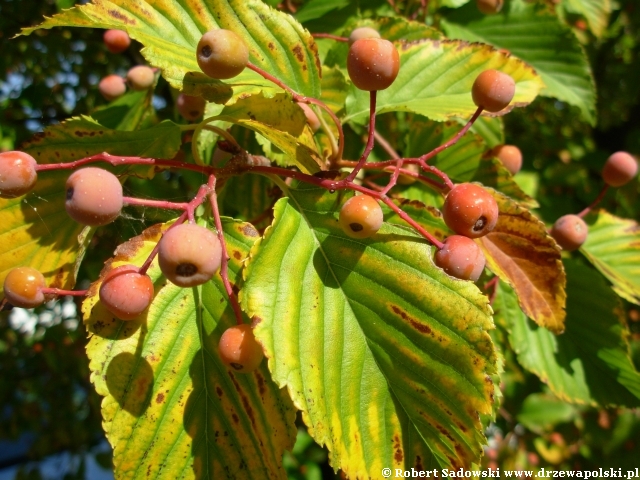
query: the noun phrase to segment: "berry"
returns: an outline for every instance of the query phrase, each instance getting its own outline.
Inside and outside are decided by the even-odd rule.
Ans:
[[[219,344],[219,352],[221,360],[239,373],[249,373],[258,368],[264,356],[262,348],[255,338],[251,326],[247,324],[241,324],[229,328],[222,334]]]
[[[410,185],[416,182],[417,178],[412,176],[400,174],[397,179],[397,184],[402,185]],[[419,166],[416,164],[404,164],[402,168],[410,171],[416,173],[420,172]]]
[[[551,230],[550,234],[564,250],[571,251],[578,249],[586,241],[588,234],[588,228],[586,224],[581,218],[576,215],[569,214],[561,217],[555,222]]]
[[[472,239],[459,235],[454,235],[445,239],[443,248],[439,249],[435,255],[435,264],[440,267],[448,274],[454,277],[465,280],[477,281],[484,269],[485,263],[485,257],[478,245]]]
[[[10,270],[4,281],[4,292],[6,300],[15,307],[26,308],[34,308],[44,303],[45,299],[44,294],[42,290],[46,285],[44,277],[38,270],[28,267],[19,267]]]
[[[131,265],[122,265],[108,272],[104,278],[99,291],[99,296],[101,301],[109,311],[122,320],[131,320],[139,316],[150,304],[153,298],[154,292],[153,284],[149,276],[138,273],[138,267]]]
[[[519,148],[513,145],[501,145],[496,147],[492,151],[493,155],[498,158],[512,175],[514,175],[519,172],[522,166],[522,154]]]
[[[100,92],[104,98],[108,101],[112,101],[118,98],[123,95],[126,91],[126,87],[125,80],[121,77],[117,75],[109,75],[100,80],[98,87]]]
[[[501,10],[503,6],[504,0],[476,0],[477,7],[483,14],[488,15],[497,13]]]
[[[306,117],[308,123],[313,131],[316,132],[321,126],[320,120],[316,114],[311,107],[306,104],[302,103],[297,103],[302,109]]]
[[[127,74],[127,82],[132,89],[138,91],[145,90],[151,87],[155,80],[155,73],[150,67],[143,65],[138,65],[130,69]]]
[[[347,69],[351,80],[357,88],[367,91],[383,90],[389,87],[397,77],[400,64],[399,55],[394,45],[387,40],[376,38],[363,38],[356,41],[350,46],[347,61]]]
[[[203,97],[195,96],[191,96],[181,93],[176,100],[176,106],[178,111],[182,117],[189,121],[194,121],[202,117],[205,110],[206,102]]]
[[[349,47],[356,41],[360,39],[367,38],[380,38],[380,35],[378,31],[370,27],[360,27],[353,30],[349,37],[348,41]]]
[[[207,31],[200,40],[197,46],[197,62],[202,71],[208,76],[215,79],[228,79],[236,76],[242,72],[246,66],[249,60],[249,52],[247,47],[242,38],[232,31],[221,29]]]
[[[444,220],[448,227],[458,234],[471,238],[477,238],[483,236],[492,231],[498,221],[499,210],[495,199],[483,188],[477,185],[469,183],[463,183],[457,185],[450,191],[445,200],[442,211]]]
[[[181,287],[190,287],[202,284],[210,280],[220,267],[222,259],[222,249],[218,236],[206,228],[193,224],[182,224],[172,228],[165,233],[159,243],[158,258],[160,268],[165,276],[173,283]]]
[[[33,188],[37,180],[37,174],[36,169],[37,163],[33,157],[23,152],[17,151],[0,152],[0,198],[13,198],[18,197],[27,193]]]
[[[625,185],[637,175],[638,165],[634,157],[628,153],[623,151],[619,151],[611,155],[607,160],[602,171],[602,177],[607,184],[613,187],[619,187]]]
[[[127,32],[120,30],[111,29],[106,31],[103,36],[103,40],[106,47],[111,53],[121,53],[126,50],[129,46],[131,42],[130,38]]]
[[[92,226],[101,226],[110,223],[118,217],[123,205],[123,190],[118,178],[113,174],[105,170],[93,166],[75,171],[68,177],[66,184],[66,198],[65,207],[70,217],[82,224]]]
[[[360,239],[369,237],[375,234],[380,228],[383,222],[383,213],[381,207],[375,199],[367,195],[359,195],[353,197],[346,201],[341,210],[339,216],[339,223],[345,234],[351,237]]]
[[[472,87],[472,97],[475,104],[490,112],[497,112],[505,108],[511,101],[515,93],[515,82],[509,75],[495,70],[484,70],[476,79]]]

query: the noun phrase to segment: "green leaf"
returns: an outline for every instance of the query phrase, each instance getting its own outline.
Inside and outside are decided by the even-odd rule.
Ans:
[[[481,116],[474,123],[470,129],[474,133],[482,137],[486,144],[491,148],[505,143],[504,124],[502,117],[493,117]],[[457,119],[463,126],[466,122],[466,120],[462,119]]]
[[[317,98],[320,93],[320,76],[316,45],[310,34],[290,16],[275,10],[259,0],[218,0],[214,3],[206,0],[181,1],[177,0],[151,1],[95,0],[90,4],[78,6],[47,19],[40,26],[22,29],[22,34],[27,35],[40,28],[68,26],[121,29],[127,31],[130,36],[144,45],[141,53],[150,64],[161,69],[164,76],[173,87],[191,95],[201,95],[210,101],[228,104],[247,94],[265,93],[271,94],[281,90],[249,69],[226,82],[214,80],[200,72],[195,53],[197,44],[204,32],[218,28],[229,29],[240,35],[249,48],[251,62],[279,79],[299,93]]]
[[[152,104],[153,94],[152,90],[148,89],[143,91],[131,91],[107,105],[94,110],[91,115],[97,122],[106,127],[111,129],[118,130],[132,131],[137,129],[141,126],[142,122],[155,114]]]
[[[245,283],[240,294],[243,307],[257,324],[255,333],[265,348],[273,378],[279,386],[286,386],[316,442],[329,448],[331,465],[353,478],[379,478],[381,468],[406,468],[421,462],[430,463],[429,450],[436,465],[466,467],[478,461],[484,439],[479,415],[492,413],[493,381],[487,376],[495,371],[496,355],[487,330],[493,328],[487,300],[472,283],[454,279],[433,265],[431,247],[409,230],[387,223],[372,238],[356,241],[345,236],[336,221],[343,194],[332,194],[313,187],[291,187],[279,182],[287,198],[281,199],[274,208],[275,221],[252,250],[244,274]]]
[[[254,223],[255,227],[264,226],[264,221],[270,223],[271,215],[264,215],[269,212],[275,200],[273,191],[275,187],[273,183],[266,177],[262,175],[250,174],[246,174],[241,176],[233,176],[227,180],[222,191],[218,195],[218,200],[224,214],[230,216]],[[262,220],[254,222],[257,218]]]
[[[41,271],[51,287],[70,288],[75,284],[78,262],[82,259],[90,231],[70,218],[65,211],[65,182],[71,171],[67,170],[53,170],[39,173],[35,188],[24,197],[8,200],[0,199],[0,280],[2,283],[9,270],[18,266],[30,266]],[[127,132],[108,129],[88,117],[81,117],[50,127],[23,146],[22,150],[30,154],[41,164],[73,161],[106,151],[114,155],[140,156],[160,158],[172,158],[178,150],[181,142],[181,134],[178,126],[170,122],[164,122],[150,129],[133,132]]]
[[[543,85],[542,81],[532,68],[520,60],[486,45],[455,40],[434,40],[426,39],[421,41],[401,42],[396,43],[400,56],[400,68],[398,76],[390,87],[377,93],[376,112],[405,111],[417,113],[437,121],[444,121],[454,117],[470,117],[477,109],[471,98],[471,88],[477,76],[486,69],[495,69],[510,75],[516,81],[516,93],[510,106],[523,106],[529,104],[536,96]],[[344,120],[363,122],[367,120],[369,115],[369,92],[362,91],[351,85],[347,102],[347,114]]]
[[[517,416],[518,422],[523,424],[526,428],[540,435],[553,429],[557,424],[571,421],[577,417],[579,412],[576,407],[561,400],[554,396],[545,394],[536,394],[530,395],[525,399]]]
[[[188,478],[210,479],[229,478],[229,472],[243,472],[243,478],[259,479],[286,478],[281,462],[284,450],[292,448],[295,438],[295,412],[288,396],[271,381],[266,362],[252,374],[236,374],[220,361],[217,350],[220,334],[236,322],[219,274],[201,287],[182,289],[166,281],[154,262],[148,273],[155,285],[155,296],[152,304],[139,320],[123,322],[112,317],[100,302],[97,294],[100,280],[92,285],[90,295],[83,304],[85,318],[91,337],[86,350],[90,359],[91,379],[99,394],[105,397],[102,403],[103,426],[114,451],[115,478],[148,478],[165,479]],[[258,237],[257,231],[247,224],[225,219],[223,226],[230,255],[230,279],[233,283],[249,248]],[[119,247],[114,258],[102,273],[122,264],[142,265],[162,235],[161,226],[155,226]]]
[[[349,0],[310,0],[297,12],[295,16],[298,21],[302,23],[319,18],[320,18],[327,13],[333,10],[345,7],[349,4]]]
[[[612,7],[610,0],[564,0],[565,7],[576,13],[583,15],[586,18],[589,28],[596,37],[600,38],[604,33],[608,25]]]
[[[501,13],[494,15],[482,15],[474,5],[470,4],[460,9],[452,11],[447,15],[442,24],[448,36],[474,42],[483,42],[507,51],[531,65],[541,77],[546,88],[541,91],[541,95],[557,98],[579,108],[584,119],[592,124],[596,122],[596,112],[595,105],[596,97],[593,77],[586,54],[570,28],[560,22],[557,16],[547,11],[546,7],[533,3],[525,3],[521,0],[512,0]]]
[[[640,406],[640,375],[635,369],[630,358],[628,339],[629,332],[624,323],[620,302],[596,271],[574,260],[564,260],[567,273],[567,315],[564,334],[557,336],[529,321],[518,307],[513,291],[501,282],[495,306],[497,316],[509,325],[509,340],[523,367],[539,376],[560,399],[573,403],[604,406],[615,405],[634,407]]]

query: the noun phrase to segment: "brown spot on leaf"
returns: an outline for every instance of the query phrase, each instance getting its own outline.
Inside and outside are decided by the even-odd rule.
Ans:
[[[425,470],[424,469],[424,465],[423,467],[421,456],[417,455],[414,463],[416,470],[421,471]]]
[[[242,232],[245,236],[250,237],[258,237],[259,235],[258,231],[250,224],[246,223],[242,225]]]
[[[120,12],[116,10],[108,10],[107,13],[115,19],[119,20],[129,25],[135,25],[136,21],[124,15]]]
[[[304,57],[302,48],[300,45],[296,45],[292,50],[292,51],[296,57],[299,62],[304,62]]]
[[[222,397],[223,395],[223,390],[219,387],[221,386],[216,386],[216,392],[219,397]]]
[[[156,398],[156,403],[158,403],[159,404],[163,402],[165,398],[165,395],[163,393],[159,393]]]
[[[235,250],[233,253],[233,257],[238,260],[240,260],[242,259],[242,255],[240,251]]]
[[[401,463],[402,462],[404,457],[401,442],[399,437],[396,433],[393,438],[394,458],[394,459],[397,463]]]
[[[404,311],[397,306],[392,304],[392,309],[395,313],[403,318],[403,320],[407,321],[411,324],[413,328],[423,333],[429,334],[432,332],[431,328],[426,325],[420,323],[416,320],[411,317]]]

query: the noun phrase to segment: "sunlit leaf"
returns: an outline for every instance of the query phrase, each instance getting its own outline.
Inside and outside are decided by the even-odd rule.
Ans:
[[[583,15],[587,21],[590,30],[598,38],[602,36],[606,29],[609,22],[609,17],[611,13],[612,7],[610,0],[564,0],[564,4],[571,10],[576,13]]]
[[[294,411],[288,396],[272,382],[265,362],[252,374],[236,374],[220,361],[217,350],[220,334],[236,322],[219,275],[200,287],[182,289],[166,281],[154,262],[148,273],[156,285],[153,304],[139,319],[126,322],[115,319],[104,307],[97,296],[99,281],[93,284],[89,295],[83,304],[84,318],[91,336],[87,349],[90,360],[91,378],[99,394],[105,397],[102,403],[103,426],[114,451],[115,478],[144,478],[169,479],[184,478],[213,479],[227,478],[230,472],[243,472],[245,478],[258,479],[287,478],[280,463],[284,450],[291,448],[295,439]],[[225,238],[230,255],[231,282],[233,282],[250,247],[259,235],[251,225],[229,220],[224,222]],[[119,247],[114,258],[103,272],[122,264],[142,265],[160,238],[162,229],[156,225]]]
[[[274,223],[252,249],[241,294],[242,306],[257,323],[256,334],[265,347],[274,381],[288,389],[315,441],[329,448],[331,464],[350,477],[379,478],[382,467],[405,468],[421,463],[461,467],[478,461],[484,439],[479,414],[491,414],[494,383],[488,375],[495,371],[495,353],[487,330],[493,327],[487,300],[473,283],[450,278],[432,263],[430,246],[408,229],[386,223],[372,238],[356,241],[345,236],[337,223],[337,213],[344,196],[309,187],[291,188],[281,184],[286,197],[276,204]],[[434,460],[424,455],[431,450]]]
[[[494,195],[498,203],[500,213],[497,224],[493,231],[478,240],[487,260],[487,267],[516,290],[520,306],[529,317],[535,320],[537,324],[559,334],[564,330],[565,306],[567,295],[565,291],[566,279],[558,247],[553,239],[548,235],[545,225],[527,210],[502,195]]]

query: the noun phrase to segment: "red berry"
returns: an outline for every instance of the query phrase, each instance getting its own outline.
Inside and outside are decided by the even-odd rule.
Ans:
[[[360,39],[367,38],[380,38],[380,35],[378,31],[370,27],[360,27],[353,30],[350,35],[348,40],[348,44],[351,45],[356,41]]]
[[[82,224],[92,226],[101,226],[110,223],[118,217],[123,205],[123,190],[118,178],[113,174],[105,170],[93,166],[75,171],[68,177],[66,184],[66,197],[65,208],[70,217]]]
[[[219,352],[221,360],[226,364],[232,367],[236,372],[243,373],[250,373],[257,369],[263,358],[263,351],[261,346],[256,340],[250,325],[246,324],[229,327],[223,334],[220,339],[219,346]]]
[[[13,198],[21,196],[29,192],[34,186],[37,180],[37,174],[36,169],[37,163],[33,157],[23,152],[18,151],[0,152],[0,198]]]
[[[588,227],[582,219],[576,215],[569,214],[561,217],[555,222],[551,230],[550,234],[564,250],[571,251],[578,249],[586,241],[588,234]]]
[[[44,277],[38,270],[28,267],[19,267],[10,270],[4,281],[4,294],[7,301],[13,306],[23,308],[34,308],[44,303],[45,299],[44,294],[42,290],[46,285]]]
[[[173,283],[181,287],[193,287],[209,281],[220,267],[222,259],[222,248],[217,235],[208,229],[194,224],[182,224],[172,228],[165,232],[159,244],[158,257],[159,266],[165,276]]]
[[[383,90],[389,87],[397,77],[400,64],[399,55],[394,45],[387,40],[376,38],[363,38],[354,42],[349,49],[347,61],[347,69],[351,80],[357,88],[367,91]]]
[[[246,45],[240,36],[230,30],[220,29],[207,31],[199,41],[197,48],[197,62],[202,71],[208,76],[215,79],[228,79],[236,76],[242,72],[246,66],[249,60],[249,51]]]
[[[106,31],[103,36],[103,40],[106,47],[111,53],[121,53],[128,48],[131,42],[130,38],[127,32],[120,30],[111,29]]]
[[[112,101],[118,98],[123,95],[126,91],[126,87],[125,80],[121,77],[117,75],[108,75],[102,79],[99,83],[98,87],[100,92],[104,98],[108,101]]]
[[[607,184],[613,187],[619,187],[624,185],[636,177],[638,169],[638,165],[634,157],[628,153],[623,151],[619,151],[611,155],[607,160],[602,171],[602,177]]]
[[[367,195],[359,195],[353,197],[346,201],[341,210],[339,216],[339,223],[344,232],[349,236],[353,238],[367,238],[375,234],[380,228],[383,222],[383,212],[377,200]]]
[[[519,148],[513,145],[501,145],[494,148],[492,152],[503,164],[510,172],[513,175],[519,172],[522,166],[522,154]]]
[[[127,81],[132,89],[138,91],[145,90],[151,87],[155,80],[155,73],[150,67],[143,65],[138,65],[130,69],[127,74]]]
[[[439,249],[435,255],[435,264],[440,267],[448,274],[454,277],[465,280],[477,281],[484,269],[485,263],[485,257],[478,245],[472,239],[459,235],[454,235],[445,239],[443,248]]]
[[[153,298],[154,292],[153,283],[149,276],[138,273],[139,268],[133,265],[122,265],[108,272],[104,278],[99,291],[99,296],[101,301],[109,311],[122,320],[131,320],[139,316],[150,304]]]
[[[499,210],[495,199],[483,188],[477,185],[468,183],[463,183],[457,185],[450,191],[445,200],[442,211],[445,223],[455,232],[470,238],[477,238],[485,235],[493,230],[498,220]]]
[[[179,113],[182,117],[189,121],[193,121],[197,120],[203,116],[205,110],[206,102],[203,97],[186,95],[182,93],[176,98],[176,106]]]
[[[483,14],[488,15],[498,13],[502,9],[504,1],[502,0],[476,0],[477,7]]]
[[[505,108],[510,103],[514,96],[515,92],[515,83],[512,77],[506,74],[496,70],[484,70],[476,79],[472,87],[472,97],[475,104],[490,112],[497,112]]]

